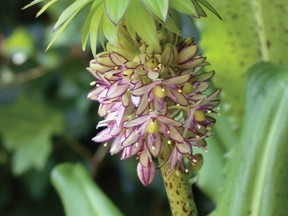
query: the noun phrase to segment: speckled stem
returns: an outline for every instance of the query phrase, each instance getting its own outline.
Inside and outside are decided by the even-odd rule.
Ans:
[[[197,211],[192,192],[192,186],[190,182],[189,184],[189,175],[179,170],[178,168],[173,170],[169,172],[169,163],[165,163],[161,168],[161,171],[165,186],[166,191],[170,206],[171,210],[173,216],[196,216],[198,215]],[[159,159],[160,164],[164,163],[166,159],[164,158],[166,158],[164,154],[163,153]]]

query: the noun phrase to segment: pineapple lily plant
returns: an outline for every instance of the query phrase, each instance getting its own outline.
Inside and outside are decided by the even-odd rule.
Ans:
[[[221,17],[207,0],[161,0],[157,1],[143,0],[76,0],[62,12],[54,27],[55,35],[48,47],[50,47],[73,19],[84,7],[90,6],[82,32],[82,47],[84,51],[89,38],[93,57],[87,69],[92,75],[94,79],[90,84],[92,88],[88,95],[89,99],[99,103],[98,115],[104,118],[96,126],[103,129],[91,140],[108,147],[111,155],[118,154],[122,160],[130,158],[136,158],[138,162],[136,169],[139,179],[144,186],[148,186],[153,180],[156,171],[160,168],[171,209],[172,215],[197,215],[197,211],[192,194],[192,186],[203,164],[203,153],[209,150],[206,139],[213,134],[213,128],[219,107],[220,90],[211,83],[211,79],[215,74],[205,57],[201,54],[199,46],[193,37],[183,37],[180,26],[180,17],[186,16],[198,19],[206,16],[210,12],[208,26],[216,20],[220,22]],[[223,143],[237,142],[237,127],[241,127],[241,120],[234,114],[240,111],[232,106],[231,111],[232,118],[224,117],[216,131],[220,131],[220,127],[225,128],[227,135],[222,135]],[[232,201],[226,195],[221,196],[218,215],[243,215],[251,210],[241,209],[236,214],[230,202],[237,201],[237,197]],[[213,63],[225,65],[226,61],[222,61],[219,49],[216,56],[210,48]],[[215,187],[211,196],[216,201],[220,187],[225,183],[221,182]],[[58,0],[52,0],[46,3],[37,15],[41,14]],[[203,47],[209,47],[209,41],[214,41],[212,46],[221,42],[219,38],[215,42],[213,38],[204,39]],[[196,21],[199,25],[200,30],[209,32],[204,21]],[[260,212],[258,204],[254,202],[251,212],[255,212],[255,216]],[[241,140],[244,144],[238,148],[241,152],[244,145],[250,141],[244,134]],[[223,93],[223,98],[231,103],[231,96],[228,91]],[[272,70],[285,71],[285,69],[270,66],[266,66]],[[230,120],[237,123],[234,131],[229,124]],[[44,0],[33,0],[26,8]],[[226,84],[221,83],[221,76],[216,83],[226,88]],[[227,169],[234,173],[233,162]],[[102,44],[103,51],[99,52],[98,42]],[[243,126],[246,131],[254,122]],[[267,58],[267,50],[262,47],[262,51]],[[244,60],[239,64],[244,67],[247,62]],[[239,160],[240,154],[231,152]],[[263,46],[263,37],[260,37],[260,46]],[[262,107],[260,99],[255,106]],[[207,186],[201,179],[198,184]],[[254,118],[249,113],[244,118]],[[236,184],[232,179],[230,189]],[[238,76],[240,84],[243,74]],[[223,149],[228,151],[229,143]],[[251,167],[258,167],[251,161]],[[256,183],[250,180],[247,185]],[[249,82],[250,89],[255,86]],[[259,84],[259,89],[266,85]],[[122,215],[118,212],[111,215]],[[229,113],[229,103],[226,107]],[[244,99],[240,97],[240,103]],[[248,105],[252,105],[251,99]],[[260,56],[258,60],[264,59]]]

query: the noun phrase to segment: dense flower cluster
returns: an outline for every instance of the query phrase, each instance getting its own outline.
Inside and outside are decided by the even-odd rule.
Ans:
[[[99,115],[105,118],[96,127],[107,127],[92,139],[98,143],[108,143],[110,147],[110,153],[115,154],[121,152],[121,160],[135,156],[139,159],[137,170],[139,178],[144,185],[150,184],[154,176],[156,167],[154,158],[159,157],[164,149],[170,148],[166,163],[170,163],[170,171],[177,166],[185,171],[184,157],[192,162],[196,160],[193,154],[193,147],[199,147],[206,150],[205,138],[210,135],[211,126],[216,122],[210,115],[219,102],[218,97],[219,89],[210,94],[204,93],[210,86],[209,80],[215,72],[203,72],[202,68],[207,64],[205,58],[200,56],[197,47],[191,37],[179,42],[175,39],[171,40],[163,39],[161,43],[161,49],[157,51],[151,49],[142,41],[134,42],[134,47],[139,48],[129,53],[125,47],[118,47],[108,46],[108,50],[99,54],[91,61],[88,69],[96,79],[93,83],[97,86],[88,94],[88,98],[100,102]]]

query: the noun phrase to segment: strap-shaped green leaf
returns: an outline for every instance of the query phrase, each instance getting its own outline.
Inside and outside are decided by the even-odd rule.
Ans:
[[[246,215],[255,216],[263,216],[286,215],[288,211],[288,187],[286,187],[288,176],[287,168],[288,160],[288,144],[287,146],[288,135],[287,131],[288,125],[288,117],[287,113],[288,101],[288,67],[276,65],[269,63],[258,63],[248,70],[248,81],[246,93],[246,107],[244,119],[244,125],[239,145],[237,145],[229,159],[230,162],[225,176],[227,177],[223,192],[214,215],[219,216],[227,215],[240,216]]]
[[[155,49],[159,49],[160,48],[159,43],[157,36],[157,34],[155,22],[153,17],[140,2],[136,1],[131,1],[130,5],[127,11],[127,22],[131,23],[131,25],[135,30],[138,35],[149,45]]]
[[[98,5],[99,4],[100,4],[102,0],[94,0],[94,1],[90,9],[90,11],[85,21],[82,31],[81,41],[82,49],[84,52],[86,49],[86,45],[88,40],[90,28],[91,21],[92,17],[95,12],[96,8]]]
[[[104,2],[106,14],[114,25],[118,25],[121,20],[122,20],[125,13],[129,5],[130,1],[131,0],[104,0]]]
[[[181,13],[182,13],[196,17],[199,17],[196,11],[194,6],[191,1],[192,0],[171,0],[170,3],[170,7],[180,12]]]
[[[77,11],[69,17],[70,18],[66,20],[58,31],[57,31],[52,39],[48,45],[45,51],[47,51],[57,39],[68,25],[77,14],[79,12]]]
[[[58,28],[60,26],[76,12],[77,13],[87,4],[92,0],[76,0],[67,8],[62,12],[59,18],[54,26],[54,30]]]
[[[82,165],[78,164],[75,165],[66,163],[59,165],[52,170],[51,176],[51,180],[53,184],[60,196],[64,207],[66,216],[119,216],[123,215],[117,208],[101,190],[98,186],[94,183],[89,175]]]
[[[22,10],[24,10],[30,7],[43,1],[45,0],[35,0],[31,2],[23,7]]]
[[[169,0],[156,0],[158,1],[152,0],[141,0],[146,8],[150,11],[159,19],[164,22],[165,22],[168,14],[169,6]]]
[[[118,27],[113,25],[107,16],[103,16],[103,28],[102,28],[105,35],[105,36],[110,43],[114,46],[118,46],[118,38],[117,34],[118,30]]]
[[[165,23],[163,23],[164,27],[165,27],[170,31],[178,35],[181,35],[181,32],[177,25],[175,23],[172,17],[168,15],[167,19]]]
[[[94,57],[96,57],[97,46],[98,40],[97,41],[98,36],[98,32],[99,28],[102,18],[104,11],[103,3],[99,4],[101,5],[98,5],[91,19],[90,28],[89,33],[90,31],[90,38],[91,50]]]
[[[220,19],[222,19],[220,15],[219,14],[208,1],[204,0],[197,0],[208,9]]]
[[[58,1],[59,0],[52,0],[50,1],[44,5],[36,15],[36,17],[38,17],[47,10],[50,6]]]

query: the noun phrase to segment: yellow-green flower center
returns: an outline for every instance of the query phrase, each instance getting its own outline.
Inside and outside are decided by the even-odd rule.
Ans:
[[[158,133],[160,129],[160,125],[158,120],[156,118],[155,120],[149,119],[146,129],[147,132],[150,133]]]
[[[186,94],[190,94],[191,93],[193,89],[193,85],[191,83],[187,82],[186,82],[182,88],[182,91]]]
[[[203,122],[201,121],[205,120],[205,113],[204,112],[200,110],[196,110],[194,113],[194,117],[197,122]]]
[[[154,95],[159,98],[162,98],[166,96],[167,94],[167,90],[163,88],[160,86],[155,86],[153,90],[154,90]]]
[[[158,64],[158,62],[156,58],[152,57],[151,57],[147,59],[145,63],[145,67],[148,69],[152,69],[157,68]]]

